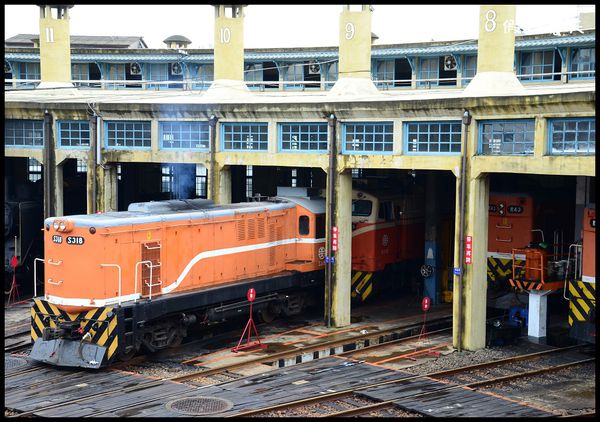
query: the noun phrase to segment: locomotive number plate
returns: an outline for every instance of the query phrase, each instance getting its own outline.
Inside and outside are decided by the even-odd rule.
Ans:
[[[55,243],[61,244],[63,241],[62,237],[58,235],[53,235],[52,237],[52,241]]]
[[[83,245],[84,243],[84,238],[80,236],[67,236],[66,241],[67,244],[78,245]]]

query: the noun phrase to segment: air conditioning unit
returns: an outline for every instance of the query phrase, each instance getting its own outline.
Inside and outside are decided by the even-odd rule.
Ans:
[[[129,66],[130,74],[133,75],[141,75],[141,66],[137,63],[130,63],[130,68]]]
[[[183,73],[182,67],[180,63],[172,63],[171,66],[171,74],[174,75],[182,75]]]
[[[445,71],[449,71],[456,70],[457,68],[456,60],[455,59],[452,55],[449,55],[444,57],[444,69]]]
[[[319,63],[315,61],[310,61],[308,67],[309,65],[309,74],[319,74],[321,69]]]

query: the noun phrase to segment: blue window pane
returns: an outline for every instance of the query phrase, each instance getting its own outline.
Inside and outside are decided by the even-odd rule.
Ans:
[[[268,123],[222,123],[222,145],[224,150],[253,151],[266,151],[268,148]]]
[[[453,121],[447,122],[433,122],[405,123],[405,151],[408,153],[453,153],[460,152],[461,144],[461,122]]]
[[[484,155],[532,155],[534,147],[534,120],[529,120],[496,121],[480,122],[480,153]]]
[[[342,147],[344,153],[361,152],[377,152],[375,153],[390,152],[393,150],[393,122],[381,122],[379,123],[343,123],[344,141]]]
[[[43,120],[29,120],[7,119],[5,122],[4,141],[6,146],[23,146],[32,147],[30,146],[40,147],[44,145],[43,138]]]
[[[150,122],[131,122],[105,121],[106,141],[106,145],[109,147],[124,147],[145,148],[149,148],[151,145],[150,126]]]
[[[593,118],[577,118],[575,119],[552,119],[549,124],[550,126],[549,134],[550,150],[551,154],[560,155],[595,155],[595,122]]]

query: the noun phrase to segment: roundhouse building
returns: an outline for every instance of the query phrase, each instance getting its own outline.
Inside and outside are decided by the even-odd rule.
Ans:
[[[45,216],[126,210],[129,203],[161,199],[210,198],[219,203],[239,202],[256,195],[276,195],[278,186],[321,188],[329,203],[328,224],[338,227],[340,248],[335,252],[331,287],[325,292],[331,306],[326,312],[335,327],[350,324],[351,288],[352,187],[364,185],[422,190],[425,198],[425,240],[412,246],[423,250],[423,263],[434,270],[414,280],[433,303],[454,302],[454,346],[474,351],[485,346],[486,299],[488,295],[488,214],[492,191],[543,192],[546,198],[560,198],[559,220],[570,220],[560,236],[575,240],[582,226],[581,210],[595,201],[595,27],[585,27],[573,33],[515,36],[515,6],[481,6],[479,40],[416,43],[403,45],[374,45],[369,6],[352,9],[340,5],[339,46],[312,48],[244,49],[244,6],[215,6],[215,49],[189,49],[190,40],[180,35],[164,39],[167,48],[148,49],[142,37],[96,37],[70,36],[68,6],[40,6],[40,35],[19,35],[5,41],[5,190],[8,198],[28,189],[32,197],[43,202]],[[545,296],[531,291],[530,307],[542,321],[546,316]],[[528,332],[534,337],[545,337],[545,324]],[[469,236],[470,249],[465,250],[464,237]]]

